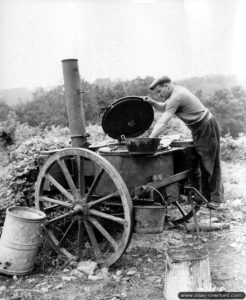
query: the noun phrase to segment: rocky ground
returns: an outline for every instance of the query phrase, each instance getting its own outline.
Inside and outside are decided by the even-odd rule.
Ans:
[[[209,252],[211,275],[214,289],[221,291],[246,291],[246,266],[246,230],[245,226],[246,218],[246,192],[244,180],[246,176],[246,164],[239,163],[237,164],[225,164],[223,167],[225,175],[226,201],[221,211],[212,211],[212,224],[222,223],[228,225],[229,229],[211,231],[201,231],[198,239],[195,232],[187,232],[185,228],[173,229],[165,228],[163,232],[158,234],[133,234],[130,245],[122,257],[112,268],[99,270],[95,264],[87,261],[80,264],[64,265],[60,267],[50,267],[44,272],[36,270],[31,274],[23,276],[12,276],[0,275],[0,299],[64,299],[68,300],[83,299],[90,300],[145,299],[152,299],[156,300],[163,299],[163,290],[165,278],[166,248],[184,245],[194,246],[201,245],[207,248]],[[209,210],[202,209],[199,214],[199,223],[209,224]]]

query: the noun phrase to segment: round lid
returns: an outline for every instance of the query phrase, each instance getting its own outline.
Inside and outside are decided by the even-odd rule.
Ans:
[[[142,134],[149,128],[153,121],[154,117],[154,112],[152,106],[148,103],[144,101],[141,97],[133,96],[125,97],[114,101],[111,105],[107,107],[102,119],[102,127],[105,133],[111,137],[117,139],[121,139],[121,135],[124,135],[126,137],[136,137]]]

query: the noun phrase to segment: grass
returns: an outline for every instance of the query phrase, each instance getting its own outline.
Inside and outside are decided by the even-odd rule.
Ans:
[[[244,204],[246,205],[246,186],[245,182],[246,174],[246,161],[241,161],[239,162],[223,162],[222,165],[222,174],[224,182],[225,196],[226,203],[237,199],[241,199]]]

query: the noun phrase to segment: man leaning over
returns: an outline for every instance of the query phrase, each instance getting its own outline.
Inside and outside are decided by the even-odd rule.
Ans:
[[[210,203],[210,207],[217,208],[223,200],[223,188],[221,174],[220,143],[220,128],[215,118],[205,106],[200,101],[194,94],[184,87],[174,84],[169,77],[165,76],[153,81],[149,87],[149,89],[155,91],[160,101],[156,101],[148,96],[144,97],[144,101],[148,102],[157,110],[163,112],[162,115],[155,125],[150,136],[152,138],[157,137],[162,134],[168,121],[174,116],[176,116],[184,122],[191,131],[195,150],[200,164],[201,176],[201,191],[203,195]]]

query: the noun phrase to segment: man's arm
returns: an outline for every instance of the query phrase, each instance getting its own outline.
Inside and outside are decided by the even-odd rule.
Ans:
[[[163,114],[157,122],[154,127],[152,131],[152,132],[149,137],[152,138],[158,137],[163,131],[165,127],[165,126],[168,122],[173,116],[173,114],[169,112],[164,112]]]
[[[166,104],[164,103],[159,102],[152,99],[151,97],[147,96],[142,99],[146,102],[147,102],[153,106],[156,110],[164,112],[165,110],[165,108]]]

